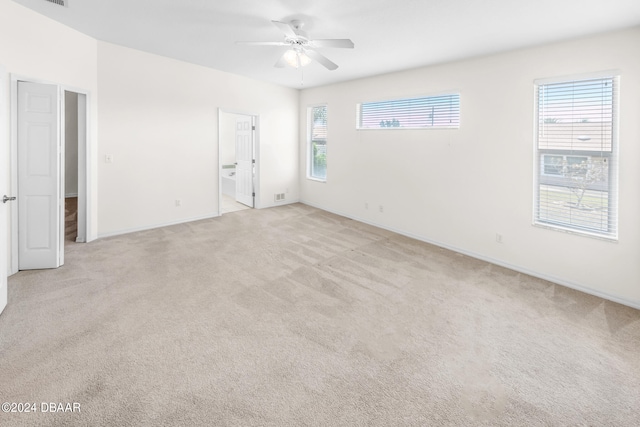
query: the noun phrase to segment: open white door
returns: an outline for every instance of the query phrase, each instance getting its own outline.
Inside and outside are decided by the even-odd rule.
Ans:
[[[37,83],[18,82],[18,130],[18,240],[19,270],[51,268],[58,268],[62,263],[61,247],[63,227],[61,177],[61,163],[59,90],[57,86]]]
[[[9,207],[7,192],[8,188],[8,177],[5,169],[9,164],[5,125],[8,123],[6,106],[5,101],[9,97],[4,93],[5,83],[5,69],[0,66],[0,167],[3,171],[0,175],[0,196],[3,200],[0,204],[0,314],[6,306],[7,302],[8,246],[8,225],[7,218]]]
[[[253,150],[253,117],[245,116],[236,120],[236,181],[236,201],[253,208],[254,204],[253,167],[254,167]]]

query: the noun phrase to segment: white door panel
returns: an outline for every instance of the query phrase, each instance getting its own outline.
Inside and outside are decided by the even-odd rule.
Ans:
[[[6,168],[9,164],[6,136],[5,122],[7,124],[7,108],[4,100],[9,98],[4,91],[5,87],[5,69],[0,66],[0,167],[3,171],[0,175],[0,198],[6,195],[10,196],[7,177]],[[8,264],[8,237],[7,216],[9,211],[10,203],[16,202],[2,202],[0,205],[0,314],[7,305],[7,286]]]
[[[32,269],[55,268],[61,266],[61,235],[63,231],[61,210],[63,206],[61,196],[61,166],[59,90],[58,86],[24,82],[18,82],[18,253],[20,270]]]
[[[248,116],[236,119],[236,201],[254,208],[253,185],[253,130],[252,117]]]

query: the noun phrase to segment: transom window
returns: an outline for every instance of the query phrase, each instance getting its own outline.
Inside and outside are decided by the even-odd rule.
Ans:
[[[460,97],[458,93],[441,95],[398,99],[357,104],[357,129],[417,129],[440,128],[460,128]]]
[[[535,171],[536,189],[535,196],[534,223],[581,233],[617,239],[617,116],[618,78],[613,76],[537,83],[536,109],[537,119],[536,145],[537,167]]]

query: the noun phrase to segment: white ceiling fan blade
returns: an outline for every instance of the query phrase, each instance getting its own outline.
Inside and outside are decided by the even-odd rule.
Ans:
[[[278,68],[282,68],[286,67],[287,63],[285,58],[286,52],[278,59],[278,60],[274,65],[274,67]]]
[[[315,51],[309,49],[305,49],[305,54],[312,59],[318,62],[325,67],[330,70],[334,70],[338,68],[338,65],[334,63],[323,55]]]
[[[289,24],[273,20],[271,22],[275,25],[284,33],[286,37],[295,39],[297,36],[296,32],[294,30]]]
[[[318,39],[310,41],[314,47],[325,48],[354,48],[354,43],[349,39]]]
[[[285,42],[269,42],[247,41],[238,41],[235,43],[239,45],[258,46],[288,46],[291,45]]]

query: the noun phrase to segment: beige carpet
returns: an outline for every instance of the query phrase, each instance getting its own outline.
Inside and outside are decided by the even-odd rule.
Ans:
[[[0,401],[37,403],[38,413],[0,414],[0,425],[169,426],[640,426],[640,312],[328,213],[298,204],[263,210],[245,210],[213,219],[67,246],[66,265],[58,270],[22,272],[9,279],[9,305],[0,318]],[[80,403],[81,413],[40,413],[41,402]]]

